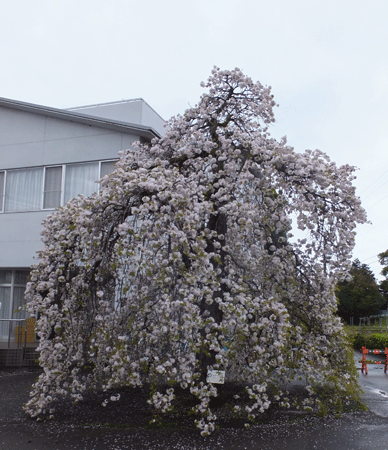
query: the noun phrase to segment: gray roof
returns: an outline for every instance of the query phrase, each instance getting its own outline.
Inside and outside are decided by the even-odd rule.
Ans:
[[[33,104],[0,97],[0,106],[22,111],[38,114],[54,118],[98,127],[126,133],[138,135],[148,140],[150,140],[156,137],[160,137],[160,135],[157,131],[150,127],[133,123],[121,122],[76,112]]]

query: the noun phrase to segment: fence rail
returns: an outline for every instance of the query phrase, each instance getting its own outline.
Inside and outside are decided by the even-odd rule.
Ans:
[[[388,333],[388,310],[382,310],[380,314],[363,317],[359,317],[359,329],[365,328],[378,330],[382,333],[383,332]]]
[[[36,343],[35,326],[35,318],[26,318],[22,319],[0,319],[0,348],[21,348],[34,347]]]

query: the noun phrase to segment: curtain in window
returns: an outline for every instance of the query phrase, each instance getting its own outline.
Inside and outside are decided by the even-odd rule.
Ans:
[[[101,162],[101,171],[100,178],[113,172],[115,168],[114,166],[117,161],[104,161],[106,162]]]
[[[4,191],[4,172],[0,172],[0,211],[4,210],[3,209],[3,205]]]
[[[11,299],[11,287],[0,287],[0,305],[1,303],[0,312],[0,319],[10,319]],[[9,322],[0,321],[0,339],[7,339],[9,331]]]
[[[0,284],[12,284],[12,270],[0,270]]]
[[[25,310],[17,311],[17,309],[25,304],[24,294],[29,274],[29,270],[0,270],[0,301],[1,305],[0,310],[0,319],[23,319],[27,317],[27,313]],[[14,339],[15,327],[20,325],[18,322],[0,321],[0,340],[8,340],[8,338]]]
[[[98,186],[96,182],[99,178],[99,166],[98,162],[93,163],[66,165],[64,201],[66,202],[80,194],[88,196],[97,191],[98,190]]]
[[[15,286],[13,290],[13,307],[12,318],[17,319],[23,319],[27,317],[27,312],[24,307],[21,311],[18,311],[19,308],[25,305],[26,302],[24,298],[24,294],[26,287],[26,286],[21,287],[17,287]]]
[[[41,209],[43,172],[43,168],[34,168],[30,169],[12,170],[7,171],[7,179],[4,202],[4,211],[28,211]]]
[[[43,208],[55,208],[60,206],[61,198],[62,174],[62,169],[61,165],[56,167],[47,167],[45,170],[44,200]]]

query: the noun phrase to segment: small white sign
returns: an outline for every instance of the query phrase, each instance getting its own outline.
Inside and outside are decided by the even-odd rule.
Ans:
[[[225,371],[216,370],[212,370],[207,372],[207,383],[220,384],[224,384],[225,380]]]

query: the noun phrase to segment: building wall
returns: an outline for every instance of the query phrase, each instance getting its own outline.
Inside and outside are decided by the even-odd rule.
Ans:
[[[117,158],[118,151],[129,148],[135,140],[139,140],[139,136],[57,119],[27,112],[0,107],[0,170],[5,169],[50,165],[65,163],[108,159]]]
[[[0,217],[0,268],[26,268],[33,265],[37,250],[43,247],[40,238],[40,234],[43,221],[51,211],[43,210],[45,211],[16,212],[14,213],[2,213]]]
[[[3,98],[0,107],[0,346],[16,344],[16,332],[22,325],[26,312],[15,312],[24,301],[23,294],[30,266],[34,263],[38,251],[43,245],[41,238],[42,222],[55,209],[42,209],[49,205],[57,206],[77,193],[87,195],[98,189],[95,179],[96,174],[110,171],[113,167],[113,160],[118,159],[118,151],[130,148],[132,143],[141,139],[140,134],[145,139],[149,139],[156,134],[147,127],[163,131],[161,125],[163,121],[152,108],[142,100],[133,102],[111,104],[106,108],[94,108],[93,112],[78,110],[71,114],[35,105],[8,103]],[[87,113],[91,116],[110,119],[106,121],[86,118]],[[77,192],[80,188],[91,192]],[[134,123],[142,126],[130,125]]]
[[[89,161],[117,159],[120,150],[129,148],[134,141],[141,139],[137,135],[71,122],[37,114],[0,107],[0,170],[73,163]],[[36,252],[41,247],[40,234],[43,219],[52,211],[42,211],[14,212],[0,212],[0,267],[16,268],[23,267],[28,267],[33,263]]]

